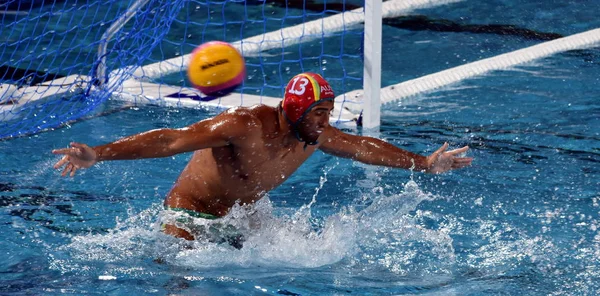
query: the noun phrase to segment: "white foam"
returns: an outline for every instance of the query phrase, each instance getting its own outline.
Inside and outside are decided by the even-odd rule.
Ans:
[[[312,217],[310,204],[288,214],[277,214],[268,196],[262,199],[252,206],[234,206],[227,216],[218,220],[196,219],[198,224],[224,223],[235,226],[245,237],[244,247],[239,250],[226,244],[219,244],[202,241],[189,242],[163,234],[160,230],[161,221],[176,218],[174,213],[161,211],[161,206],[157,204],[144,212],[134,215],[121,222],[107,234],[75,236],[70,244],[61,248],[70,258],[61,262],[58,257],[53,264],[60,270],[80,270],[90,262],[103,262],[131,267],[150,258],[160,258],[172,265],[201,269],[235,266],[249,266],[297,268],[315,268],[345,262],[349,264],[374,264],[397,273],[411,272],[416,268],[426,268],[429,273],[451,264],[454,259],[454,252],[448,231],[441,229],[426,229],[417,222],[423,215],[436,216],[431,213],[414,212],[420,202],[434,200],[435,196],[422,192],[414,181],[409,181],[400,193],[386,196],[379,192],[374,194],[372,203],[360,212],[349,206],[327,217]],[[416,262],[423,259],[423,253],[429,258],[425,264]],[[416,249],[415,245],[428,246],[424,249]]]

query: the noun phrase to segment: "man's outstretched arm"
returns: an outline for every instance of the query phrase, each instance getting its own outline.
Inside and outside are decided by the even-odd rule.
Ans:
[[[404,150],[386,142],[375,138],[352,135],[344,133],[332,127],[326,133],[327,138],[319,148],[326,153],[341,157],[353,159],[367,164],[378,165],[397,168],[412,169],[432,173],[441,173],[450,170],[468,166],[472,163],[472,158],[457,156],[469,150],[467,146],[450,151],[446,151],[448,144],[446,143],[436,151],[427,157]]]
[[[71,148],[57,149],[51,153],[65,155],[53,167],[57,169],[65,165],[62,175],[74,175],[77,169],[89,167],[100,161],[166,157],[181,153],[193,151],[207,148],[224,146],[236,141],[238,137],[250,134],[249,130],[259,126],[261,122],[247,114],[228,112],[211,119],[204,120],[184,128],[178,129],[157,129],[126,137],[109,144],[93,147],[78,143],[71,143]]]

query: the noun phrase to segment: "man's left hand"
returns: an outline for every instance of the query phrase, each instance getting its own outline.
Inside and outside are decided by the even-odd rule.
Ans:
[[[448,148],[448,143],[443,143],[445,144],[436,151],[427,157],[427,161],[428,167],[427,172],[437,174],[445,172],[453,169],[457,169],[465,167],[471,165],[473,158],[471,157],[458,157],[458,155],[465,153],[469,148],[468,146],[448,151],[445,150]]]

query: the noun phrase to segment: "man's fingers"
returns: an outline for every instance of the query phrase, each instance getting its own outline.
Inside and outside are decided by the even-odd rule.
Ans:
[[[453,169],[466,167],[471,165],[473,158],[454,158],[452,163],[451,166]]]
[[[77,170],[77,167],[73,167],[72,171],[71,169],[70,177],[74,177],[75,174]]]
[[[56,169],[57,169],[64,165],[64,164],[68,162],[68,157],[66,156],[64,157],[60,160],[53,166],[55,170]]]
[[[73,148],[64,148],[60,149],[56,149],[52,150],[52,153],[55,154],[67,154],[72,151]]]
[[[453,155],[461,154],[462,153],[466,153],[464,152],[468,151],[469,147],[468,146],[464,146],[464,147],[452,150],[447,152],[448,153],[452,154]]]
[[[454,169],[462,168],[471,165],[467,163],[454,163],[450,166]]]
[[[78,160],[85,151],[88,146],[80,143],[73,142],[69,144],[72,147],[68,148],[56,149],[52,151],[53,154],[57,154],[64,155],[59,161],[55,163],[53,167],[56,169],[58,169],[64,166],[61,176],[65,177],[69,174],[72,178],[76,173],[79,168],[81,168],[73,163],[71,158],[72,156],[74,160]]]
[[[464,163],[468,164],[472,162],[473,158],[454,158],[454,162],[457,163]]]
[[[72,167],[72,163],[71,165],[70,163],[66,165],[61,174],[61,176],[65,177],[68,173],[69,172],[71,167]]]
[[[470,166],[470,163],[453,163],[451,166],[453,169],[462,168],[469,166]]]
[[[81,155],[83,151],[81,148],[73,147],[75,148],[69,148],[57,149],[52,151],[53,154],[58,154],[74,156],[81,156]]]
[[[448,143],[446,141],[439,149],[434,152],[434,154],[438,155],[444,152],[447,148],[448,147]]]
[[[453,162],[452,164],[452,167],[455,168],[460,168],[468,166],[470,166],[472,162],[470,160],[468,161]]]
[[[79,143],[74,142],[70,143],[71,148],[64,148],[51,150],[53,154],[71,154],[80,155],[84,150],[87,146],[87,145]]]

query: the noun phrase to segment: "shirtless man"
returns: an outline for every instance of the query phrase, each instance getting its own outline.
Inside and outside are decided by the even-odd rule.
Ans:
[[[71,148],[53,150],[54,154],[65,155],[53,167],[57,169],[63,166],[62,176],[73,176],[78,169],[90,167],[99,161],[166,157],[181,153],[195,151],[192,157],[164,201],[165,208],[181,211],[200,218],[213,219],[224,216],[235,203],[246,204],[255,202],[266,193],[284,182],[305,161],[318,149],[329,154],[354,160],[369,164],[408,169],[430,173],[440,173],[470,165],[473,158],[457,157],[468,150],[467,146],[447,152],[447,143],[428,157],[405,151],[379,139],[347,134],[329,125],[329,119],[333,106],[334,93],[330,86],[319,74],[303,73],[292,78],[286,88],[283,102],[277,107],[259,105],[246,108],[240,107],[230,109],[216,116],[179,129],[158,129],[123,138],[107,145],[92,147],[78,143],[71,143]],[[192,241],[195,236],[185,229],[172,225],[165,225],[165,233]]]

